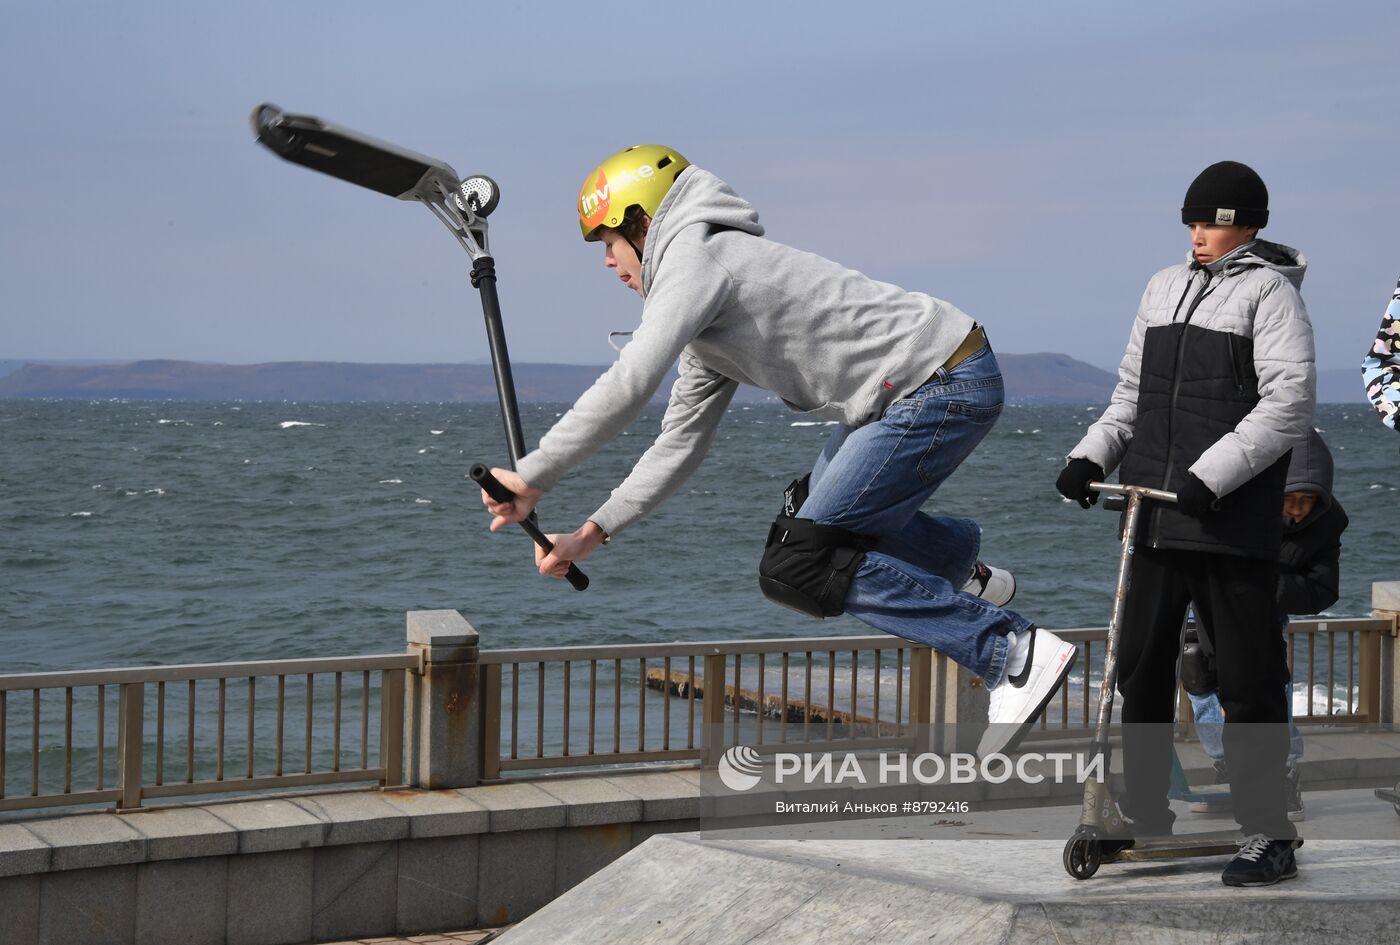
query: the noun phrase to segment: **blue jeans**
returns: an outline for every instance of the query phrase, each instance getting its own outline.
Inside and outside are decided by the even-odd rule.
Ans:
[[[1225,757],[1223,742],[1224,714],[1217,693],[1213,692],[1203,696],[1188,693],[1192,706],[1196,730],[1202,748],[1213,761],[1222,761]],[[1304,754],[1303,738],[1293,719],[1293,706],[1292,683],[1286,687],[1289,725],[1289,745],[1287,763],[1292,768]]]
[[[799,514],[822,525],[833,525],[881,540],[860,564],[846,598],[846,611],[876,629],[934,648],[984,679],[990,687],[999,683],[1005,673],[1009,633],[1023,631],[1032,624],[1022,616],[960,591],[971,575],[980,547],[980,529],[972,519],[932,516],[919,509],[991,430],[1003,407],[1003,381],[994,355],[989,346],[948,371],[941,369],[916,391],[891,405],[879,420],[859,427],[840,426],[827,441],[812,471],[809,495]]]
[[[1187,692],[1193,708],[1193,716],[1198,738],[1203,749],[1214,763],[1226,759],[1223,741],[1224,714],[1217,691],[1200,696]],[[1287,763],[1291,769],[1303,755],[1304,747],[1302,734],[1295,724],[1293,714],[1293,690],[1291,681],[1285,686],[1289,729],[1289,743]],[[1280,621],[1280,631],[1286,633],[1290,621],[1285,614]],[[1187,612],[1193,624],[1196,620],[1193,608]]]

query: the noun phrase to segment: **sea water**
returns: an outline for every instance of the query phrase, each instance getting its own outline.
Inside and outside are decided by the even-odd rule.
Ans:
[[[729,409],[707,461],[666,505],[581,564],[593,582],[585,593],[536,573],[530,541],[514,526],[494,535],[467,470],[472,463],[506,464],[499,410],[488,404],[370,404],[0,400],[0,674],[85,668],[403,652],[406,610],[457,609],[480,631],[482,648],[772,638],[871,632],[852,617],[817,622],[768,603],[758,592],[755,572],[768,526],[788,482],[808,471],[832,426],[801,420],[777,404],[738,404]],[[1101,412],[1095,406],[1009,406],[987,440],[927,503],[930,513],[972,516],[983,526],[982,559],[1017,573],[1015,609],[1048,628],[1104,627],[1110,618],[1119,549],[1116,514],[1064,501],[1053,488],[1064,454]],[[1366,615],[1373,581],[1400,579],[1391,549],[1400,521],[1400,440],[1364,406],[1325,405],[1315,419],[1336,458],[1336,494],[1352,520],[1343,540],[1340,599],[1328,615]],[[661,408],[652,406],[628,431],[560,483],[538,510],[545,531],[571,531],[599,506],[657,434]],[[532,443],[567,407],[529,403],[521,420]],[[62,709],[45,709],[45,751],[60,750]],[[1355,691],[1341,674],[1330,696],[1339,709]],[[26,731],[25,707],[12,699],[11,735]],[[200,739],[212,723],[207,697],[198,709]],[[1322,712],[1330,693],[1320,681],[1310,694]],[[259,735],[258,764],[262,771],[271,739]],[[1301,711],[1311,696],[1299,685],[1294,704]],[[533,719],[532,684],[520,710]],[[560,699],[551,683],[545,707]],[[1322,653],[1315,679],[1326,679]]]
[[[536,574],[529,539],[514,527],[493,534],[467,469],[472,463],[507,464],[499,412],[489,404],[370,404],[0,400],[0,672],[357,654],[401,650],[405,610],[456,608],[479,629],[483,648],[865,633],[853,617],[816,622],[768,603],[757,591],[756,565],[785,484],[807,471],[832,427],[799,420],[778,404],[732,406],[704,465],[658,513],[628,529],[582,565],[593,582],[585,593]],[[1106,626],[1110,615],[1118,552],[1117,515],[1064,501],[1053,488],[1064,455],[1100,412],[1094,407],[1009,406],[985,442],[924,507],[930,513],[972,516],[983,526],[983,559],[1017,573],[1016,610],[1050,628]],[[1323,405],[1315,421],[1336,456],[1336,494],[1352,521],[1343,539],[1341,598],[1328,614],[1366,615],[1372,581],[1400,579],[1400,566],[1390,549],[1400,523],[1400,439],[1362,406]],[[606,499],[658,430],[660,409],[655,406],[590,462],[564,479],[538,508],[545,531],[572,531]],[[531,444],[558,418],[565,405],[525,405],[522,423]]]

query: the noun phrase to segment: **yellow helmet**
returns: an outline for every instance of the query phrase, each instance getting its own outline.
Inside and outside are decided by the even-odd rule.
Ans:
[[[598,229],[603,226],[616,227],[622,224],[627,208],[637,205],[650,216],[654,216],[663,199],[678,176],[690,163],[675,150],[659,145],[635,145],[611,156],[590,173],[580,189],[578,208],[580,227],[585,240],[596,242]]]

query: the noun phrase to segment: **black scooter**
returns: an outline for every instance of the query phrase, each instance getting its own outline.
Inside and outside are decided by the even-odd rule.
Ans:
[[[499,402],[512,469],[526,452],[497,293],[494,260],[489,252],[487,218],[498,204],[500,193],[495,181],[483,174],[462,178],[446,163],[308,115],[289,115],[270,103],[255,107],[251,119],[257,142],[289,161],[401,200],[417,200],[426,206],[449,230],[472,259],[471,283],[480,292]],[[486,464],[473,464],[468,475],[497,501],[509,501],[515,496],[492,476]],[[539,528],[533,514],[520,525],[546,553],[554,547]],[[566,578],[577,591],[587,589],[589,579],[571,562]]]

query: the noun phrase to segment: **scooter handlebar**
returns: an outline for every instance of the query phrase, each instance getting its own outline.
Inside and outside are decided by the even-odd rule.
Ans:
[[[1142,498],[1148,498],[1171,504],[1176,504],[1178,500],[1175,492],[1154,489],[1147,487],[1100,482],[1090,482],[1087,487],[1093,491],[1118,495],[1125,497],[1136,495]]]
[[[517,496],[495,478],[486,465],[478,463],[472,465],[469,470],[469,477],[478,483],[485,492],[497,502],[511,502]],[[518,523],[540,547],[547,553],[553,550],[554,545],[536,525],[533,514],[530,518]],[[589,585],[589,579],[572,561],[565,576],[573,588],[580,591],[585,590]]]

